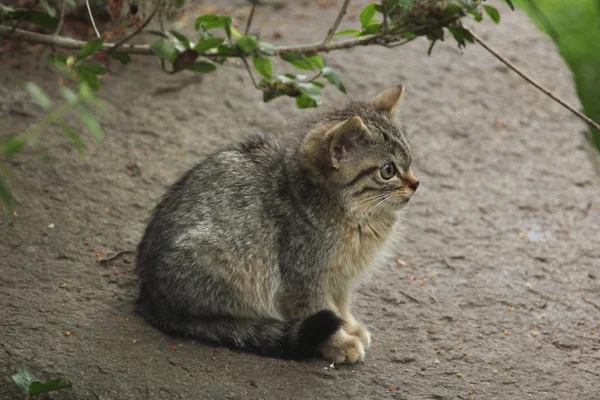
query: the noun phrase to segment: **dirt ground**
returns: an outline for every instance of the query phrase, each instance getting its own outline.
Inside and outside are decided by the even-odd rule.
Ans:
[[[599,399],[600,391],[600,183],[580,143],[581,122],[500,64],[479,46],[469,46],[462,55],[451,40],[437,45],[430,58],[423,40],[392,50],[370,47],[326,55],[327,62],[339,72],[352,97],[364,98],[387,86],[401,83],[407,87],[401,120],[414,132],[415,169],[423,184],[410,205],[405,222],[405,244],[396,250],[400,261],[381,270],[358,291],[355,310],[375,336],[364,364],[331,368],[322,360],[297,362],[269,359],[165,336],[131,312],[137,288],[131,255],[108,265],[97,263],[97,257],[135,248],[151,210],[167,186],[205,154],[247,132],[285,135],[307,111],[296,110],[292,100],[280,99],[265,105],[240,66],[228,66],[203,79],[189,72],[167,77],[153,59],[143,59],[128,68],[113,68],[112,77],[105,79],[101,95],[115,107],[102,119],[107,138],[102,145],[91,145],[83,158],[54,127],[38,137],[46,147],[46,157],[31,149],[10,161],[15,177],[10,181],[17,200],[16,214],[0,213],[0,400],[21,398],[9,377],[23,366],[41,378],[64,376],[73,380],[74,388],[41,397],[47,399],[449,399]],[[569,72],[549,39],[541,34],[524,14],[501,7],[502,23],[477,25],[476,30],[503,53],[569,102],[578,103]],[[259,12],[255,18],[263,38],[278,44],[312,42],[323,37],[337,10],[309,0]],[[0,69],[0,135],[22,131],[43,115],[28,99],[23,84],[33,77],[15,66],[24,61],[13,56]],[[34,80],[50,91],[55,90],[57,77],[42,69]],[[324,106],[346,99],[332,87],[324,98]],[[356,24],[360,8],[352,6],[344,28]]]

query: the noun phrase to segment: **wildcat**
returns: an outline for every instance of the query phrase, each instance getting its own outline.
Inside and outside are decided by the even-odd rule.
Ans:
[[[380,261],[393,239],[399,213],[420,185],[410,168],[412,155],[405,133],[394,122],[403,91],[402,86],[385,89],[368,101],[354,101],[316,117],[300,132],[280,140],[263,136],[254,136],[216,152],[184,174],[168,191],[156,208],[138,247],[136,268],[141,282],[137,310],[151,323],[166,333],[185,336],[271,356],[297,359],[321,353],[327,360],[338,363],[362,361],[371,341],[369,331],[351,315],[351,295],[357,279],[369,266]]]

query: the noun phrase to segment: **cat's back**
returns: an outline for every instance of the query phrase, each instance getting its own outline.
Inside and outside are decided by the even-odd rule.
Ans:
[[[215,152],[185,173],[176,183],[172,185],[156,208],[146,232],[146,240],[142,241],[149,246],[177,246],[182,242],[203,240],[216,241],[238,241],[265,224],[269,209],[272,208],[273,195],[282,179],[283,144],[273,138],[255,135]],[[263,232],[270,237],[272,232]]]

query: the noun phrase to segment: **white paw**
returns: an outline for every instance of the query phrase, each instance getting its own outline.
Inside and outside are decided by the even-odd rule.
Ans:
[[[328,341],[321,345],[320,350],[326,360],[337,364],[346,363],[352,364],[364,360],[365,354],[364,346],[358,337],[349,334],[343,329],[339,329]]]
[[[361,324],[357,324],[346,327],[345,329],[347,333],[358,338],[361,342],[365,349],[369,348],[371,344],[371,336],[369,332],[365,326]]]

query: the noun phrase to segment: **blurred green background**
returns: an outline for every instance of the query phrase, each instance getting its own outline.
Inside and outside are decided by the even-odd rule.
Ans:
[[[526,12],[540,29],[552,37],[563,57],[573,73],[577,91],[585,114],[597,123],[600,123],[600,0],[513,0],[516,5]],[[593,142],[600,151],[600,132],[591,128]]]

